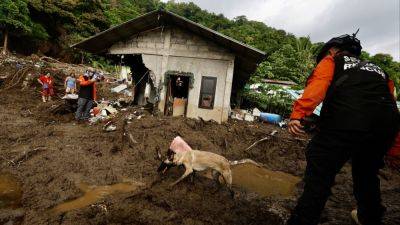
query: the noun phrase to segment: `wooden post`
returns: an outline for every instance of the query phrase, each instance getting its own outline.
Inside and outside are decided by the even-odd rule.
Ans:
[[[2,54],[5,55],[7,53],[8,41],[8,31],[9,30],[5,29],[3,31],[4,38],[4,42]]]

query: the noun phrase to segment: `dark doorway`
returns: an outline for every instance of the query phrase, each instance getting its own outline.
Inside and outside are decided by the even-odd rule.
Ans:
[[[134,55],[124,55],[123,64],[130,67],[132,75],[134,97],[133,104],[136,105],[145,105],[154,103],[150,97],[151,96],[146,96],[145,89],[146,91],[146,85],[150,85],[150,91],[154,92],[154,85],[152,80],[150,76],[151,71],[147,68],[143,62],[142,55],[140,54],[136,54]]]
[[[187,104],[188,100],[189,88],[190,77],[186,76],[174,75],[170,75],[169,78],[168,86],[167,91],[166,101],[164,113],[166,115],[181,116],[185,116],[186,114]]]

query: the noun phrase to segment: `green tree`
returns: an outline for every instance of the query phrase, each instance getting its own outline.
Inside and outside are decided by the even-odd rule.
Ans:
[[[111,1],[107,1],[103,4],[105,8],[104,13],[111,25],[118,25],[124,22],[134,18],[140,15],[140,13],[141,9],[136,5],[134,1],[130,0],[123,0],[117,1],[109,0]]]
[[[28,0],[28,6],[32,20],[43,26],[48,33],[49,37],[49,41],[44,43],[38,43],[38,45],[42,44],[46,46],[53,46],[48,52],[43,53],[62,58],[71,59],[77,58],[74,50],[70,49],[69,45],[73,44],[110,27],[110,23],[104,12],[105,11],[104,0]]]
[[[311,51],[305,49],[301,50],[296,50],[291,44],[286,44],[281,48],[270,55],[268,59],[259,66],[256,72],[251,79],[252,82],[258,82],[263,79],[276,79],[281,80],[292,81],[298,84],[303,84],[310,73],[314,65],[314,60],[313,55]]]
[[[368,52],[362,51],[360,57],[361,60],[365,60],[369,61],[370,59],[370,54]]]
[[[394,61],[392,56],[388,54],[379,53],[369,58],[369,62],[370,61],[376,64],[382,68],[389,76],[394,82],[397,90],[400,90],[400,62],[398,62]],[[399,97],[399,96],[400,95],[396,96]]]
[[[9,38],[9,34],[19,35],[20,34],[27,34],[32,32],[32,22],[29,16],[29,11],[27,5],[27,0],[2,0],[0,3],[0,28],[2,32],[4,38],[3,47],[3,54],[6,54],[8,46]]]

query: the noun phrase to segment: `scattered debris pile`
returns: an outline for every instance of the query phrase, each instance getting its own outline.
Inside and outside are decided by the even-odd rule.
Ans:
[[[272,124],[278,125],[281,127],[285,127],[287,123],[287,118],[285,121],[280,115],[272,113],[261,112],[258,108],[253,108],[252,110],[236,109],[232,110],[231,114],[231,118],[237,120],[242,120],[250,122],[259,121],[260,121]]]
[[[39,77],[40,74],[50,73],[54,80],[55,93],[59,100],[64,96],[64,81],[66,77],[72,73],[79,75],[83,74],[87,70],[91,68],[86,65],[79,65],[64,63],[52,58],[44,56],[40,57],[36,55],[27,56],[27,57],[13,55],[9,54],[0,56],[0,92],[14,89],[33,90],[39,95],[40,87],[36,81]],[[116,99],[120,95],[115,95],[109,91],[115,79],[112,78],[108,72],[97,70],[105,75],[105,82],[100,82],[98,86],[98,92],[102,94],[103,98],[112,99]]]

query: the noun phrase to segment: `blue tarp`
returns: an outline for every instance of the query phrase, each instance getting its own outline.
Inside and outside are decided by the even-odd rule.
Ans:
[[[300,98],[304,90],[297,90],[285,89],[287,90],[283,90],[287,93],[292,96],[292,98],[296,100]],[[320,112],[322,107],[322,103],[320,104],[319,104],[316,108],[313,113],[318,116],[320,116]],[[400,101],[397,101],[396,103],[399,110],[400,110]]]
[[[304,91],[305,90],[296,90],[284,88],[278,91],[280,91],[284,92],[288,94],[295,100],[296,100],[300,98]],[[320,116],[321,109],[322,107],[322,103],[316,107],[316,108],[313,113],[318,116]],[[396,103],[399,110],[400,110],[400,101],[397,101]],[[246,85],[246,87],[244,88],[251,90],[250,85]],[[262,85],[261,82],[259,85]],[[257,85],[259,84],[255,84]]]
[[[290,95],[295,100],[299,99],[301,96],[304,90],[300,90],[284,89],[286,90],[282,90],[284,91]],[[313,113],[318,116],[320,116],[320,112],[322,107],[322,103],[320,104],[316,107],[316,108]]]

